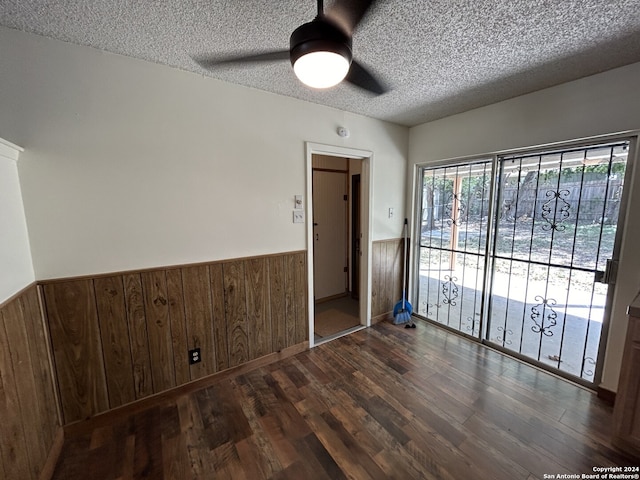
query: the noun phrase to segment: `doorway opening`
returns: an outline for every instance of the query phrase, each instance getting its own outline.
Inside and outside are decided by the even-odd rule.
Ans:
[[[526,152],[436,167],[423,167],[420,172],[421,212],[416,282],[417,288],[417,314],[526,361],[587,386],[594,386],[599,381],[615,279],[624,205],[623,189],[630,142],[622,140],[610,143],[588,144],[564,149]]]
[[[360,176],[362,169],[361,159],[315,154],[312,156],[313,252],[314,278],[314,339],[316,343],[334,338],[361,326],[359,299],[360,295],[359,288],[359,250],[361,228],[360,219]]]
[[[371,214],[372,196],[371,181],[373,169],[373,151],[307,142],[306,147],[307,182],[307,229],[308,275],[307,279],[309,288],[308,293],[309,329],[309,348],[371,325],[371,300],[372,276],[371,272],[372,252],[371,244],[372,232]],[[348,159],[353,167],[349,178],[360,174],[359,191],[359,200],[358,212],[360,229],[356,252],[358,258],[355,263],[357,271],[357,282],[353,283],[353,270],[341,273],[348,279],[349,284],[344,291],[350,297],[357,297],[357,303],[359,324],[350,329],[325,337],[316,338],[313,334],[315,330],[316,312],[315,292],[316,288],[314,259],[316,250],[313,220],[315,213],[313,194],[313,159],[315,155]],[[348,256],[354,255],[354,229],[350,220],[346,230],[351,232],[347,245]],[[353,220],[353,215],[348,216],[354,207],[352,201],[347,200],[348,207],[347,218]],[[352,257],[346,263],[347,267],[355,265]],[[319,308],[326,308],[331,305],[322,305],[322,301]],[[353,187],[353,182],[346,183]]]

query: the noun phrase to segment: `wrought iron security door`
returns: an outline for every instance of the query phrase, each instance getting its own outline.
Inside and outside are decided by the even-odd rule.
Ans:
[[[422,170],[422,197],[419,265],[417,279],[418,300],[415,309],[417,314],[435,321],[462,333],[476,337],[480,336],[485,273],[492,160],[485,160],[475,163]]]
[[[450,166],[422,169],[420,240],[414,309],[416,314],[509,352],[540,366],[588,384],[596,381],[601,336],[606,327],[605,312],[616,268],[613,261],[629,145],[627,141],[610,144],[525,154]]]
[[[550,369],[590,382],[595,380],[609,287],[615,276],[613,257],[629,143],[620,143],[553,152],[500,158],[494,241],[492,251],[492,266],[487,341]]]

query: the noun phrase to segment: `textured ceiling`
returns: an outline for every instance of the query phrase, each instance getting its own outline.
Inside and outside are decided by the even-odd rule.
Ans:
[[[202,70],[190,57],[210,53],[222,55],[272,49],[287,49],[290,33],[298,26],[315,18],[316,0],[1,0],[0,5],[0,25],[208,75],[222,80],[297,98],[380,119],[411,126],[631,63],[640,61],[640,0],[377,0],[355,32],[353,43],[354,57],[374,71],[393,90],[377,98],[346,83],[325,91],[314,91],[298,83],[288,62],[221,69],[212,73]]]

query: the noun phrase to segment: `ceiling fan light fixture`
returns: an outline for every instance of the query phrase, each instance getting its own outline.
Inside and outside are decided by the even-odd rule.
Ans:
[[[290,40],[290,59],[295,73],[301,82],[313,88],[323,89],[331,87],[341,82],[346,76],[350,68],[352,57],[352,49],[351,38],[337,27],[320,16],[313,21],[298,27],[292,34]]]
[[[350,64],[349,60],[339,53],[324,50],[307,53],[296,60],[293,66],[295,74],[301,82],[310,87],[320,89],[329,88],[338,84],[345,78],[349,70]]]
[[[282,61],[289,59],[295,74],[302,83],[312,88],[327,89],[343,81],[376,95],[382,95],[389,89],[382,83],[361,63],[353,59],[352,34],[359,23],[376,0],[334,0],[327,15],[324,12],[324,0],[317,0],[317,16],[311,21],[301,25],[292,32],[289,41],[289,49],[266,50],[231,56],[211,55],[192,57],[194,61],[204,69],[213,71],[219,66],[262,64]]]

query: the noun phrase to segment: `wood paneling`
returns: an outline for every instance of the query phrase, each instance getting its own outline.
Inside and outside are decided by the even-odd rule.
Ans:
[[[295,287],[295,283],[296,261],[295,257],[291,256],[285,259],[285,271],[284,275],[285,279],[285,319],[284,326],[286,333],[286,344],[291,345],[295,344],[297,339],[296,332],[296,311],[297,303]]]
[[[31,288],[22,294],[21,301],[23,308],[25,329],[34,382],[34,391],[26,391],[27,395],[34,397],[35,409],[32,413],[37,421],[37,430],[38,440],[42,443],[39,450],[47,457],[50,446],[54,441],[55,429],[59,424],[57,402],[53,386],[54,382],[52,375],[51,356],[48,337],[48,332],[45,332],[37,288]],[[30,373],[25,371],[26,376]]]
[[[167,285],[171,331],[171,339],[173,350],[173,360],[177,385],[184,384],[190,380],[190,371],[189,364],[184,359],[180,352],[186,355],[189,348],[187,339],[186,320],[184,306],[184,296],[182,284],[182,271],[179,269],[171,269],[166,271]]]
[[[287,346],[286,314],[285,304],[286,306],[285,293],[285,259],[282,257],[269,257],[270,289],[270,313],[273,320],[272,324],[273,332],[273,349],[280,350]]]
[[[292,287],[294,291],[294,295],[293,299],[295,308],[295,338],[291,345],[297,344],[305,341],[308,337],[308,326],[307,303],[308,292],[306,279],[307,275],[306,255],[301,252],[293,256],[293,283]]]
[[[45,284],[44,289],[47,317],[51,336],[64,419],[66,423],[90,417],[97,412],[107,410],[109,405],[100,333],[93,282],[90,278],[59,283]]]
[[[403,239],[392,239],[373,242],[372,249],[372,302],[371,309],[373,318],[388,315],[393,311],[393,307],[401,298],[402,293],[403,255]]]
[[[189,348],[200,348],[202,361],[191,366],[191,380],[197,379],[215,372],[215,353],[213,338],[213,333],[211,299],[211,287],[208,266],[203,265],[184,268],[182,273],[184,297],[185,313],[187,320],[187,336]],[[186,362],[188,358],[184,352],[183,357]]]
[[[125,274],[123,277],[125,292],[125,300],[128,323],[129,327],[131,351],[133,370],[134,388],[136,399],[144,398],[154,392],[151,370],[146,318],[146,314],[144,306],[141,279],[139,274]]]
[[[155,391],[162,391],[176,386],[173,358],[173,347],[171,339],[171,334],[166,275],[165,271],[142,272],[142,278],[147,328],[152,376]]]
[[[0,307],[0,476],[4,478],[37,479],[45,465],[54,441],[57,429],[60,425],[56,404],[55,388],[51,366],[51,355],[47,333],[44,328],[38,292],[35,285],[26,289]]]
[[[94,282],[102,345],[110,408],[113,408],[136,400],[133,380],[133,369],[129,342],[130,334],[127,320],[124,296],[124,289],[121,276],[97,278]]]
[[[213,304],[213,337],[216,353],[216,358],[215,371],[221,371],[229,368],[229,347],[227,341],[227,327],[225,315],[224,294],[224,280],[222,264],[214,264],[209,267],[211,284],[211,296]]]
[[[223,264],[225,308],[225,314],[227,321],[227,327],[230,367],[236,366],[246,362],[250,359],[249,328],[246,311],[245,279],[244,274],[244,261],[235,261]]]
[[[268,258],[258,258],[249,260],[245,264],[245,278],[247,305],[247,318],[248,322],[252,327],[249,333],[250,353],[250,359],[254,359],[265,355],[273,351],[273,339],[270,310],[268,301],[270,293],[269,288],[269,281]]]
[[[74,280],[43,282],[47,312],[51,329],[65,420],[67,424],[244,363],[304,342],[308,337],[306,252],[294,252],[283,254],[196,265],[99,276]],[[188,364],[188,350],[200,347],[202,362],[192,365]]]
[[[10,338],[5,325],[19,322],[14,308],[5,308],[0,317],[1,326],[0,335],[0,378],[2,382],[0,393],[0,428],[2,432],[2,443],[0,443],[0,449],[2,456],[2,462],[5,472],[6,478],[18,478],[22,475],[28,478],[34,478],[32,473],[25,435],[24,418],[30,412],[24,412],[21,408],[16,378],[13,371],[13,361],[10,348]]]
[[[306,254],[299,253],[282,259],[281,263],[276,259],[271,259],[270,268],[271,282],[271,309],[274,344],[274,350],[280,350],[282,345],[289,347],[300,343],[308,339],[308,321],[307,308],[308,294],[306,277],[307,273]]]

